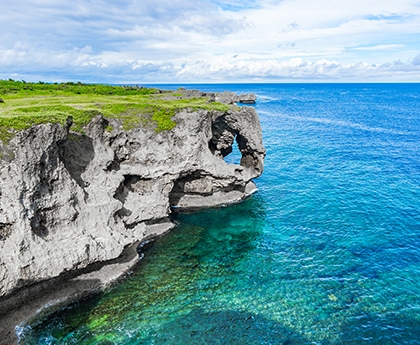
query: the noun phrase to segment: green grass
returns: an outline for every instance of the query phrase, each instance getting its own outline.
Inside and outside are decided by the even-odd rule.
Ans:
[[[175,114],[183,109],[195,110],[200,109],[225,111],[229,109],[229,106],[214,102],[210,103],[204,98],[182,99],[182,94],[179,90],[162,94],[158,94],[156,89],[144,88],[134,86],[116,86],[96,84],[68,83],[57,84],[35,83],[27,83],[23,81],[0,80],[0,110],[0,140],[6,142],[12,138],[17,131],[24,130],[36,124],[49,123],[58,123],[65,124],[70,115],[73,119],[71,130],[81,132],[93,117],[101,114],[105,117],[119,119],[126,131],[139,126],[152,128],[157,132],[173,129],[176,124],[172,119]],[[113,130],[109,126],[106,130]]]
[[[52,93],[59,95],[60,94],[79,94],[102,95],[116,95],[120,96],[129,95],[146,95],[155,93],[157,89],[150,88],[146,88],[135,86],[116,86],[101,84],[84,84],[79,82],[75,83],[72,82],[56,84],[40,82],[36,83],[27,83],[24,81],[15,81],[10,79],[8,80],[0,80],[0,95],[21,94],[31,95],[35,94],[40,95],[48,95]]]

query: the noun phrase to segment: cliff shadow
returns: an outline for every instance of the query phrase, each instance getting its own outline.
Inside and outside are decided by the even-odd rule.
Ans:
[[[80,187],[85,188],[85,183],[81,176],[86,170],[89,163],[93,160],[95,155],[94,152],[93,139],[87,136],[71,132],[68,136],[67,142],[60,155],[62,161],[73,179],[77,182]]]
[[[208,274],[213,273],[217,275],[225,272],[228,276],[232,269],[237,270],[243,260],[248,260],[261,239],[263,232],[265,213],[264,204],[260,198],[251,197],[243,202],[225,207],[221,207],[206,209],[193,213],[188,213],[174,214],[175,220],[181,224],[176,230],[183,243],[192,243],[186,252],[185,260],[193,259],[194,257],[199,258],[199,262],[203,264],[202,270]]]
[[[192,311],[188,314],[166,324],[162,328],[163,331],[154,335],[153,343],[158,345],[177,344],[228,344],[232,345],[263,344],[279,344],[298,345],[312,344],[309,340],[299,334],[277,322],[265,318],[259,315],[243,311],[228,310],[211,312],[207,312],[201,309],[197,309]]]

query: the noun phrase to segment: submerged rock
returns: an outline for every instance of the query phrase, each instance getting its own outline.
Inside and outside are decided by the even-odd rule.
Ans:
[[[0,297],[32,284],[85,268],[89,265],[114,259],[121,255],[126,247],[170,230],[174,225],[169,218],[172,210],[188,210],[237,202],[256,190],[252,180],[262,173],[265,153],[258,116],[252,107],[234,108],[225,112],[201,110],[182,110],[173,118],[178,124],[173,130],[156,133],[153,129],[137,128],[125,132],[118,120],[95,117],[85,129],[83,135],[70,131],[71,122],[66,127],[59,124],[41,124],[20,132],[8,144],[1,147],[4,153],[0,159]],[[222,159],[230,153],[235,139],[242,154],[240,165],[228,164]],[[231,104],[231,98],[215,94],[215,100]],[[113,128],[110,132],[103,128]]]

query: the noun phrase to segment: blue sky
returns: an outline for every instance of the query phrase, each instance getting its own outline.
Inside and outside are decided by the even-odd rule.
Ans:
[[[83,0],[64,1],[60,0],[0,0],[1,39],[0,44],[0,78],[23,79],[29,81],[73,81],[119,83],[251,82],[295,82],[420,81],[420,0],[317,0],[242,0]]]

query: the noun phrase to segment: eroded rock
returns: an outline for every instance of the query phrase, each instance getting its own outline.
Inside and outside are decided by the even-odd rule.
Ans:
[[[173,117],[177,124],[173,130],[157,133],[151,129],[137,128],[125,133],[115,121],[98,116],[85,128],[85,135],[76,134],[59,124],[38,125],[19,133],[7,146],[9,159],[0,159],[0,297],[9,294],[18,288],[58,276],[66,272],[82,269],[93,263],[115,259],[130,245],[165,232],[174,227],[169,217],[173,209],[184,210],[220,205],[238,201],[256,190],[251,180],[262,173],[265,153],[258,116],[252,107],[235,107],[226,112],[200,110],[196,111],[183,110]],[[242,154],[241,165],[227,164],[223,158],[231,152],[235,139]],[[213,99],[232,103],[231,94],[216,94]],[[110,132],[103,130],[111,121],[114,129]]]

